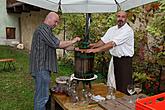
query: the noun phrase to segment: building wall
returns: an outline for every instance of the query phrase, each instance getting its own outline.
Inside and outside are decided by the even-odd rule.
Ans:
[[[25,48],[29,50],[30,50],[31,46],[32,37],[36,27],[43,21],[45,17],[49,12],[50,11],[45,10],[35,11],[31,11],[27,13],[25,12],[20,13],[22,14],[7,13],[6,6],[6,0],[1,0],[0,3],[0,15],[1,13],[0,20],[0,45],[12,45],[13,47],[13,41],[14,41],[25,44],[24,45],[24,49]],[[13,39],[6,39],[6,27],[12,27],[16,28],[15,37],[17,38]],[[63,51],[58,49],[57,52],[57,53],[61,58]]]
[[[20,31],[19,24],[19,16],[21,15],[17,14],[8,14],[6,8],[6,0],[1,0],[0,3],[0,45],[11,45],[12,41],[19,41],[20,39],[20,33],[19,29]],[[6,39],[6,27],[12,27],[16,28],[15,39]]]
[[[29,49],[31,48],[31,44],[33,33],[34,32],[36,27],[41,24],[41,23],[44,19],[48,12],[49,11],[42,10],[40,11],[32,11],[29,13],[22,13],[21,16],[21,33],[22,43],[23,43],[25,48]]]
[[[44,19],[49,12],[50,11],[43,10],[39,10],[41,11],[32,11],[29,13],[22,13],[21,16],[21,26],[20,24],[21,30],[21,35],[22,43],[23,43],[25,48],[29,50],[31,49],[31,45],[33,34],[37,26],[41,24]],[[57,49],[57,54],[58,58],[63,56],[63,50],[61,49]],[[61,41],[62,39],[62,35],[60,35],[58,36]]]

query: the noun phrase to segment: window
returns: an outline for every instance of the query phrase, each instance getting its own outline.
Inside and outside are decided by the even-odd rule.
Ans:
[[[6,39],[15,39],[15,32],[16,28],[12,27],[6,27]]]

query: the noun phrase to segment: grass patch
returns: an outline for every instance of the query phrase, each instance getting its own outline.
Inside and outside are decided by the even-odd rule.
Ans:
[[[0,97],[1,95],[0,104],[0,110],[32,110],[33,108],[33,96],[34,84],[31,76],[28,71],[29,60],[28,59],[28,52],[23,50],[18,50],[14,48],[7,46],[0,46],[0,58],[12,58],[16,59],[15,65],[16,69],[16,70],[3,71],[3,63],[0,63]]]
[[[23,50],[19,50],[8,46],[0,46],[0,58],[12,58],[16,59],[16,61],[15,65],[16,69],[15,71],[11,70],[7,71],[3,71],[3,63],[0,63],[0,110],[33,110],[33,105],[34,87],[34,83],[33,79],[29,73],[29,56],[28,51]],[[55,83],[55,77],[62,75],[66,75],[72,73],[73,73],[73,66],[64,64],[61,62],[59,62],[59,74],[52,74],[51,77],[51,85],[52,87]]]

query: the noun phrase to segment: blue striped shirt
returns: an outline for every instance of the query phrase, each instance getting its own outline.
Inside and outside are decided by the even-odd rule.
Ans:
[[[30,74],[31,72],[34,77],[35,75],[34,73],[39,71],[46,70],[50,71],[51,72],[57,72],[57,60],[56,49],[59,48],[60,40],[53,35],[51,27],[49,25],[42,23],[35,31],[33,35],[32,43],[31,47],[30,58]]]

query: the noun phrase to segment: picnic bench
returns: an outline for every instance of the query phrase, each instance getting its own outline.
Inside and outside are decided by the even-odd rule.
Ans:
[[[16,60],[12,58],[2,58],[4,59],[0,59],[0,62],[4,63],[3,66],[3,70],[15,70],[15,66],[14,63]]]

